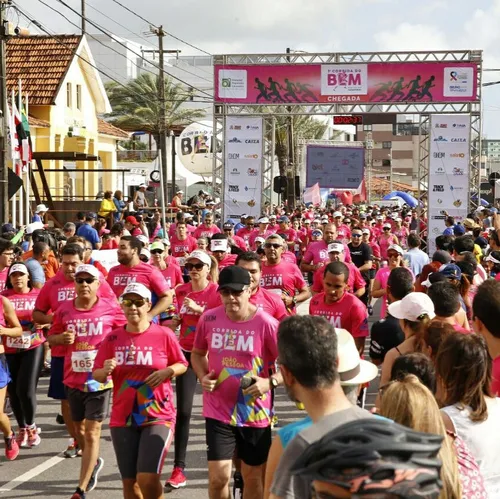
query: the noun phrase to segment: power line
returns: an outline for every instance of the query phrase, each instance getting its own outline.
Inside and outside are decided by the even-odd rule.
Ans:
[[[151,61],[147,61],[154,67],[163,72],[167,75],[179,81],[185,85],[194,89],[201,93],[203,93],[211,98],[213,97],[209,93],[194,86],[185,81],[178,77],[173,75],[164,69],[157,65],[152,63]],[[64,6],[80,17],[84,19],[84,16],[72,7],[62,0],[55,0]],[[102,29],[95,23],[91,19],[85,18],[86,21],[104,34],[108,36],[113,34]],[[115,42],[142,59],[146,59],[143,56],[135,52],[128,47],[123,43],[116,39]],[[184,71],[194,76],[198,77],[199,76],[186,70]]]
[[[166,32],[167,35],[186,45],[199,51],[207,55],[212,56],[212,54],[186,41],[176,36],[171,33]],[[150,22],[145,19],[145,18],[138,14],[137,13],[121,3],[117,0],[113,0],[113,2],[120,6],[135,16],[153,26],[158,29],[158,26],[154,25],[155,24]]]

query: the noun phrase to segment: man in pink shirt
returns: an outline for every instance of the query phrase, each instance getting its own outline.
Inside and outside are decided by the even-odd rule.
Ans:
[[[273,214],[272,214],[268,216],[269,220],[269,224],[268,229],[271,233],[277,233],[279,230],[279,226],[276,222],[277,220],[277,216]]]
[[[295,313],[296,304],[307,300],[311,295],[306,283],[297,265],[292,264],[282,261],[283,245],[283,240],[279,235],[275,234],[268,237],[264,245],[264,249],[267,261],[263,264],[262,271],[261,286],[266,289],[281,297],[288,311],[291,315]]]
[[[204,219],[202,224],[194,231],[193,236],[196,239],[203,237],[211,238],[213,235],[221,232],[219,228],[213,223],[213,213],[207,213]]]
[[[277,337],[278,321],[251,303],[250,275],[245,269],[235,266],[224,268],[220,275],[218,291],[221,295],[223,306],[205,311],[198,322],[194,346],[191,357],[192,365],[203,387],[203,415],[205,419],[208,467],[209,471],[209,496],[215,498],[230,498],[229,488],[232,458],[235,450],[242,463],[242,472],[245,489],[251,491],[251,497],[263,497],[264,473],[271,441],[272,398],[270,392],[284,382],[280,373],[269,375],[269,365],[277,359]]]
[[[61,305],[56,312],[48,337],[49,344],[65,346],[64,375],[64,382],[76,436],[79,446],[83,451],[79,483],[73,498],[84,498],[86,493],[94,489],[97,484],[97,478],[105,462],[99,455],[101,428],[109,403],[109,396],[112,383],[108,381],[102,384],[95,381],[92,376],[93,364],[100,344],[111,330],[126,323],[125,318],[116,300],[99,299],[97,292],[99,285],[99,271],[92,265],[82,264],[76,268],[75,275],[76,298]]]
[[[185,258],[193,251],[197,248],[197,239],[187,234],[187,226],[185,221],[178,221],[176,226],[175,235],[170,238],[171,249],[172,255],[176,260],[179,266],[183,269],[185,264]]]
[[[237,255],[229,253],[231,250],[228,244],[228,237],[224,234],[215,234],[212,238],[210,244],[210,250],[212,254],[216,260],[218,264],[218,268],[219,272],[226,267],[236,264],[235,263]]]
[[[240,237],[249,245],[249,240],[251,235],[256,231],[255,226],[255,218],[252,216],[247,216],[245,219],[245,227],[240,229],[237,234]]]
[[[249,246],[252,251],[256,251],[255,240],[258,237],[265,239],[274,232],[268,230],[269,223],[269,219],[266,217],[261,217],[258,221],[259,225],[257,229],[253,231],[248,240]]]
[[[234,234],[234,224],[228,221],[223,224],[223,232],[229,239],[230,244],[239,247],[243,251],[247,251],[248,247],[245,241],[239,236]]]
[[[298,232],[290,226],[290,219],[286,216],[282,216],[279,220],[279,227],[278,234],[285,236],[284,238],[288,246],[288,249],[292,251],[294,250],[294,247],[298,238]]]
[[[349,269],[343,262],[334,262],[326,265],[324,280],[324,292],[317,295],[312,298],[309,306],[309,315],[324,316],[335,328],[340,328],[348,330],[354,338],[360,355],[363,355],[365,340],[369,333],[367,316],[368,318],[367,307],[355,296],[347,292],[347,286],[349,274]]]
[[[148,313],[150,320],[165,311],[172,303],[173,296],[165,280],[159,270],[147,263],[141,262],[139,257],[142,247],[141,243],[138,239],[131,236],[123,236],[120,240],[118,251],[118,261],[120,265],[111,268],[107,280],[117,297],[120,297],[127,285],[133,282],[137,282],[146,286],[154,295],[153,301],[154,305]]]
[[[350,228],[342,222],[343,218],[342,213],[338,211],[333,213],[334,224],[336,227],[337,232],[337,236],[342,242],[342,243],[346,244],[350,241],[351,232]]]

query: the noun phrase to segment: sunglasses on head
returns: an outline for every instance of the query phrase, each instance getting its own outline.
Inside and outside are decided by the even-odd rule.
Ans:
[[[74,279],[77,284],[83,284],[84,282],[87,284],[92,284],[96,279],[92,277],[87,278],[83,278],[79,277]]]
[[[282,245],[278,243],[265,243],[264,247],[268,249],[271,248],[277,249],[282,248]]]
[[[231,295],[236,297],[241,296],[245,289],[241,290],[235,290],[227,288],[224,288],[219,291],[221,295],[226,297]]]
[[[204,263],[199,263],[195,264],[191,263],[186,263],[185,268],[189,271],[194,270],[192,269],[198,270],[196,271],[202,270],[205,265]]]
[[[163,252],[163,250],[159,249],[154,249],[156,250],[152,250],[151,253],[151,254],[155,255],[153,254],[162,254]]]
[[[148,301],[149,300],[142,298],[138,298],[140,299],[124,299],[120,302],[126,307],[130,307],[134,305],[138,308],[139,308],[145,305]]]

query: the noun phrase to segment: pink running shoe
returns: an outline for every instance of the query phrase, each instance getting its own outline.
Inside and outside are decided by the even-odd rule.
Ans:
[[[16,437],[14,432],[12,432],[11,436],[7,438],[5,437],[4,436],[5,448],[5,455],[7,459],[7,460],[12,461],[16,459],[19,454],[19,446],[16,440]]]

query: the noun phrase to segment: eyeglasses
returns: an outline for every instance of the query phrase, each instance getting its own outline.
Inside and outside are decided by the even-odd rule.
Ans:
[[[282,244],[274,243],[267,243],[263,246],[268,249],[272,248],[277,249],[282,248]]]
[[[194,264],[190,263],[186,263],[185,267],[188,271],[192,271],[194,269],[198,271],[202,270],[205,265],[204,263],[200,263]]]
[[[241,290],[235,290],[227,288],[224,288],[219,291],[222,296],[226,297],[231,295],[234,296],[238,297],[241,296],[246,289],[247,288],[245,288]]]
[[[352,234],[351,237],[353,238],[357,238],[362,237],[362,234]]]
[[[82,283],[91,284],[97,279],[91,277],[89,278],[75,278],[75,282],[78,284],[84,284]]]
[[[148,301],[147,299],[141,298],[139,299],[124,299],[120,302],[126,307],[131,307],[134,305],[138,308],[139,308],[145,305]]]
[[[156,250],[152,250],[151,253],[151,254],[155,255],[156,254],[162,254],[163,252],[163,250],[159,249],[154,249]]]

